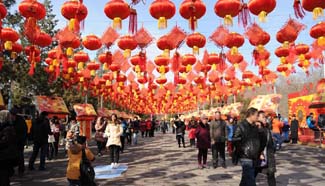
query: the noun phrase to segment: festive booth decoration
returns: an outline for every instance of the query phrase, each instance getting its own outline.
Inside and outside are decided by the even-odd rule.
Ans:
[[[34,99],[34,103],[36,107],[36,109],[40,112],[38,113],[44,112],[48,112],[50,116],[49,117],[57,116],[57,117],[61,118],[65,118],[69,113],[68,109],[64,101],[61,97],[55,97],[39,96],[35,96]]]
[[[163,29],[167,28],[167,20],[172,18],[175,14],[176,10],[175,4],[172,1],[168,0],[156,0],[152,2],[149,9],[151,16],[158,20],[158,27],[159,29]]]
[[[97,114],[94,108],[91,104],[75,104],[73,107],[73,108],[76,113],[78,122],[80,123],[80,133],[79,135],[88,137],[86,138],[89,139],[90,139],[92,135],[91,132],[92,134],[92,122],[97,116]]]
[[[260,22],[265,22],[266,20],[266,16],[275,9],[276,5],[276,0],[250,0],[248,4],[247,4],[249,11],[253,14],[258,16]]]
[[[264,112],[271,113],[277,113],[277,110],[279,106],[279,103],[282,97],[280,94],[271,94],[267,95],[260,95],[256,96],[251,102],[250,101],[249,108],[251,107],[255,108],[259,110],[263,110]]]
[[[179,10],[180,15],[185,19],[189,20],[190,29],[194,31],[196,29],[197,25],[197,20],[204,16],[206,12],[206,7],[202,0],[184,0],[181,4]]]
[[[97,111],[97,116],[100,117],[104,117],[109,118],[112,114],[113,112],[112,111],[107,109],[108,108],[98,108]]]
[[[113,25],[111,26],[115,29],[122,29],[122,20],[126,19],[130,14],[130,9],[128,4],[123,0],[109,0],[109,2],[105,5],[104,10],[105,13],[107,17],[113,20]]]
[[[62,5],[61,10],[61,14],[68,20],[69,20],[68,28],[72,31],[74,31],[78,32],[79,30],[79,23],[85,19],[87,17],[88,13],[87,7],[82,3],[82,0],[68,0]]]
[[[233,25],[233,17],[237,16],[239,13],[242,5],[240,1],[241,0],[218,0],[216,4],[215,5],[214,10],[218,17],[224,18],[224,24],[227,25]]]

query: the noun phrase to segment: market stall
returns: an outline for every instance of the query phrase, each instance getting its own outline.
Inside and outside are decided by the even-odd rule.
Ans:
[[[252,99],[249,105],[249,109],[251,107],[255,108],[259,110],[262,110],[268,114],[276,114],[279,106],[280,101],[282,97],[282,95],[278,94],[270,94],[266,95],[259,95]]]
[[[40,113],[43,112],[48,112],[49,114],[49,118],[51,118],[55,116],[59,118],[65,118],[69,113],[68,109],[64,101],[61,97],[57,97],[39,96],[35,96],[34,99],[34,103],[38,112]]]

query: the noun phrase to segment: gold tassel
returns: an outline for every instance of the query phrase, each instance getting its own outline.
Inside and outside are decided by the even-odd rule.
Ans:
[[[72,18],[74,19],[70,19],[69,22],[68,27],[70,31],[74,31],[75,29],[75,27],[76,19]]]
[[[234,55],[238,53],[238,48],[236,47],[232,47],[231,50],[231,55]]]
[[[263,68],[266,67],[266,61],[265,60],[261,60],[259,63],[259,66]]]
[[[325,46],[325,36],[321,36],[323,37],[319,37],[317,40],[318,45],[322,47]]]
[[[263,52],[264,50],[264,46],[262,45],[258,45],[256,48],[257,51],[259,52]]]
[[[281,64],[286,64],[286,57],[280,57],[280,60]]]
[[[52,72],[54,71],[54,66],[53,65],[49,65],[49,71]]]
[[[124,82],[119,82],[119,87],[120,87],[124,86]]]
[[[258,16],[260,22],[261,22],[265,23],[267,20],[267,12],[265,11],[261,11]]]
[[[13,45],[12,41],[6,41],[4,44],[5,50],[7,50],[11,51],[12,49],[12,45]]]
[[[160,66],[159,69],[159,73],[164,74],[165,74],[165,66]]]
[[[106,86],[110,86],[111,85],[111,81],[109,80],[106,81]]]
[[[226,15],[224,18],[224,24],[227,26],[232,26],[233,24],[233,19],[231,15]]]
[[[199,47],[195,46],[193,46],[193,54],[195,55],[199,55]]]
[[[158,22],[158,29],[163,29],[167,28],[167,21],[165,17],[159,17]]]
[[[187,73],[191,71],[192,70],[192,66],[191,65],[187,65],[186,67],[186,71]]]
[[[125,49],[123,53],[124,57],[129,58],[131,55],[131,50],[129,49]]]
[[[11,57],[10,55],[11,59],[16,59],[17,55],[17,53],[15,52],[11,52]]]
[[[79,81],[82,82],[84,82],[84,77],[80,77]]]
[[[74,69],[73,67],[69,67],[68,70],[68,74],[69,74],[73,73]]]
[[[53,59],[52,63],[54,67],[55,66],[58,66],[59,65],[57,59]]]
[[[117,17],[113,19],[113,28],[117,30],[121,30],[122,28],[122,19],[119,17]]]
[[[166,57],[170,57],[170,50],[169,49],[165,49],[163,53],[164,56]]]
[[[78,70],[83,70],[84,68],[84,63],[83,62],[79,62],[78,65]]]
[[[91,76],[95,76],[96,74],[96,70],[91,70],[90,72]]]
[[[106,63],[105,62],[103,66],[103,70],[105,70],[105,71],[109,69],[108,66],[108,64]]]
[[[313,9],[313,18],[314,20],[320,17],[324,16],[324,13],[322,8],[321,7],[317,7]]]
[[[212,66],[212,70],[216,70],[217,66],[218,65],[214,64]]]
[[[304,54],[300,54],[298,58],[300,62],[301,61],[304,61],[305,59],[305,55]]]
[[[69,47],[68,47],[66,51],[66,53],[68,56],[72,56],[73,54],[73,48]]]

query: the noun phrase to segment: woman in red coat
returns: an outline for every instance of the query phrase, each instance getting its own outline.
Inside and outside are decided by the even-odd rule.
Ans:
[[[202,168],[207,168],[207,159],[208,149],[211,148],[211,140],[208,122],[208,118],[206,116],[203,116],[202,115],[201,120],[196,130],[195,135],[197,139],[198,156],[198,160],[199,168],[204,169]],[[203,165],[202,162],[202,158],[203,160]]]

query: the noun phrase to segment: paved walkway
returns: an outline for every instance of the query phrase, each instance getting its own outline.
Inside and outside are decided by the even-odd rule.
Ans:
[[[124,154],[121,155],[121,162],[129,165],[128,171],[120,177],[112,180],[97,180],[98,185],[125,185],[130,186],[134,185],[139,186],[207,186],[213,185],[224,186],[235,186],[239,185],[241,172],[240,166],[232,166],[228,157],[228,168],[209,169],[199,170],[197,167],[196,149],[190,148],[177,148],[175,136],[171,134],[159,134],[154,138],[150,138],[140,139],[140,145],[133,147],[128,147]],[[277,185],[282,186],[325,186],[325,151],[321,149],[295,145],[287,145],[277,155]],[[27,172],[23,178],[13,178],[13,185],[18,186],[59,186],[68,185],[65,177],[66,163],[67,161],[64,157],[59,159],[47,162],[47,171],[40,172],[40,171]],[[105,155],[96,159],[94,166],[108,164],[109,156]],[[267,185],[264,176],[260,175],[258,178],[258,185]],[[207,159],[211,161],[211,153]],[[26,153],[27,157],[30,154]]]

